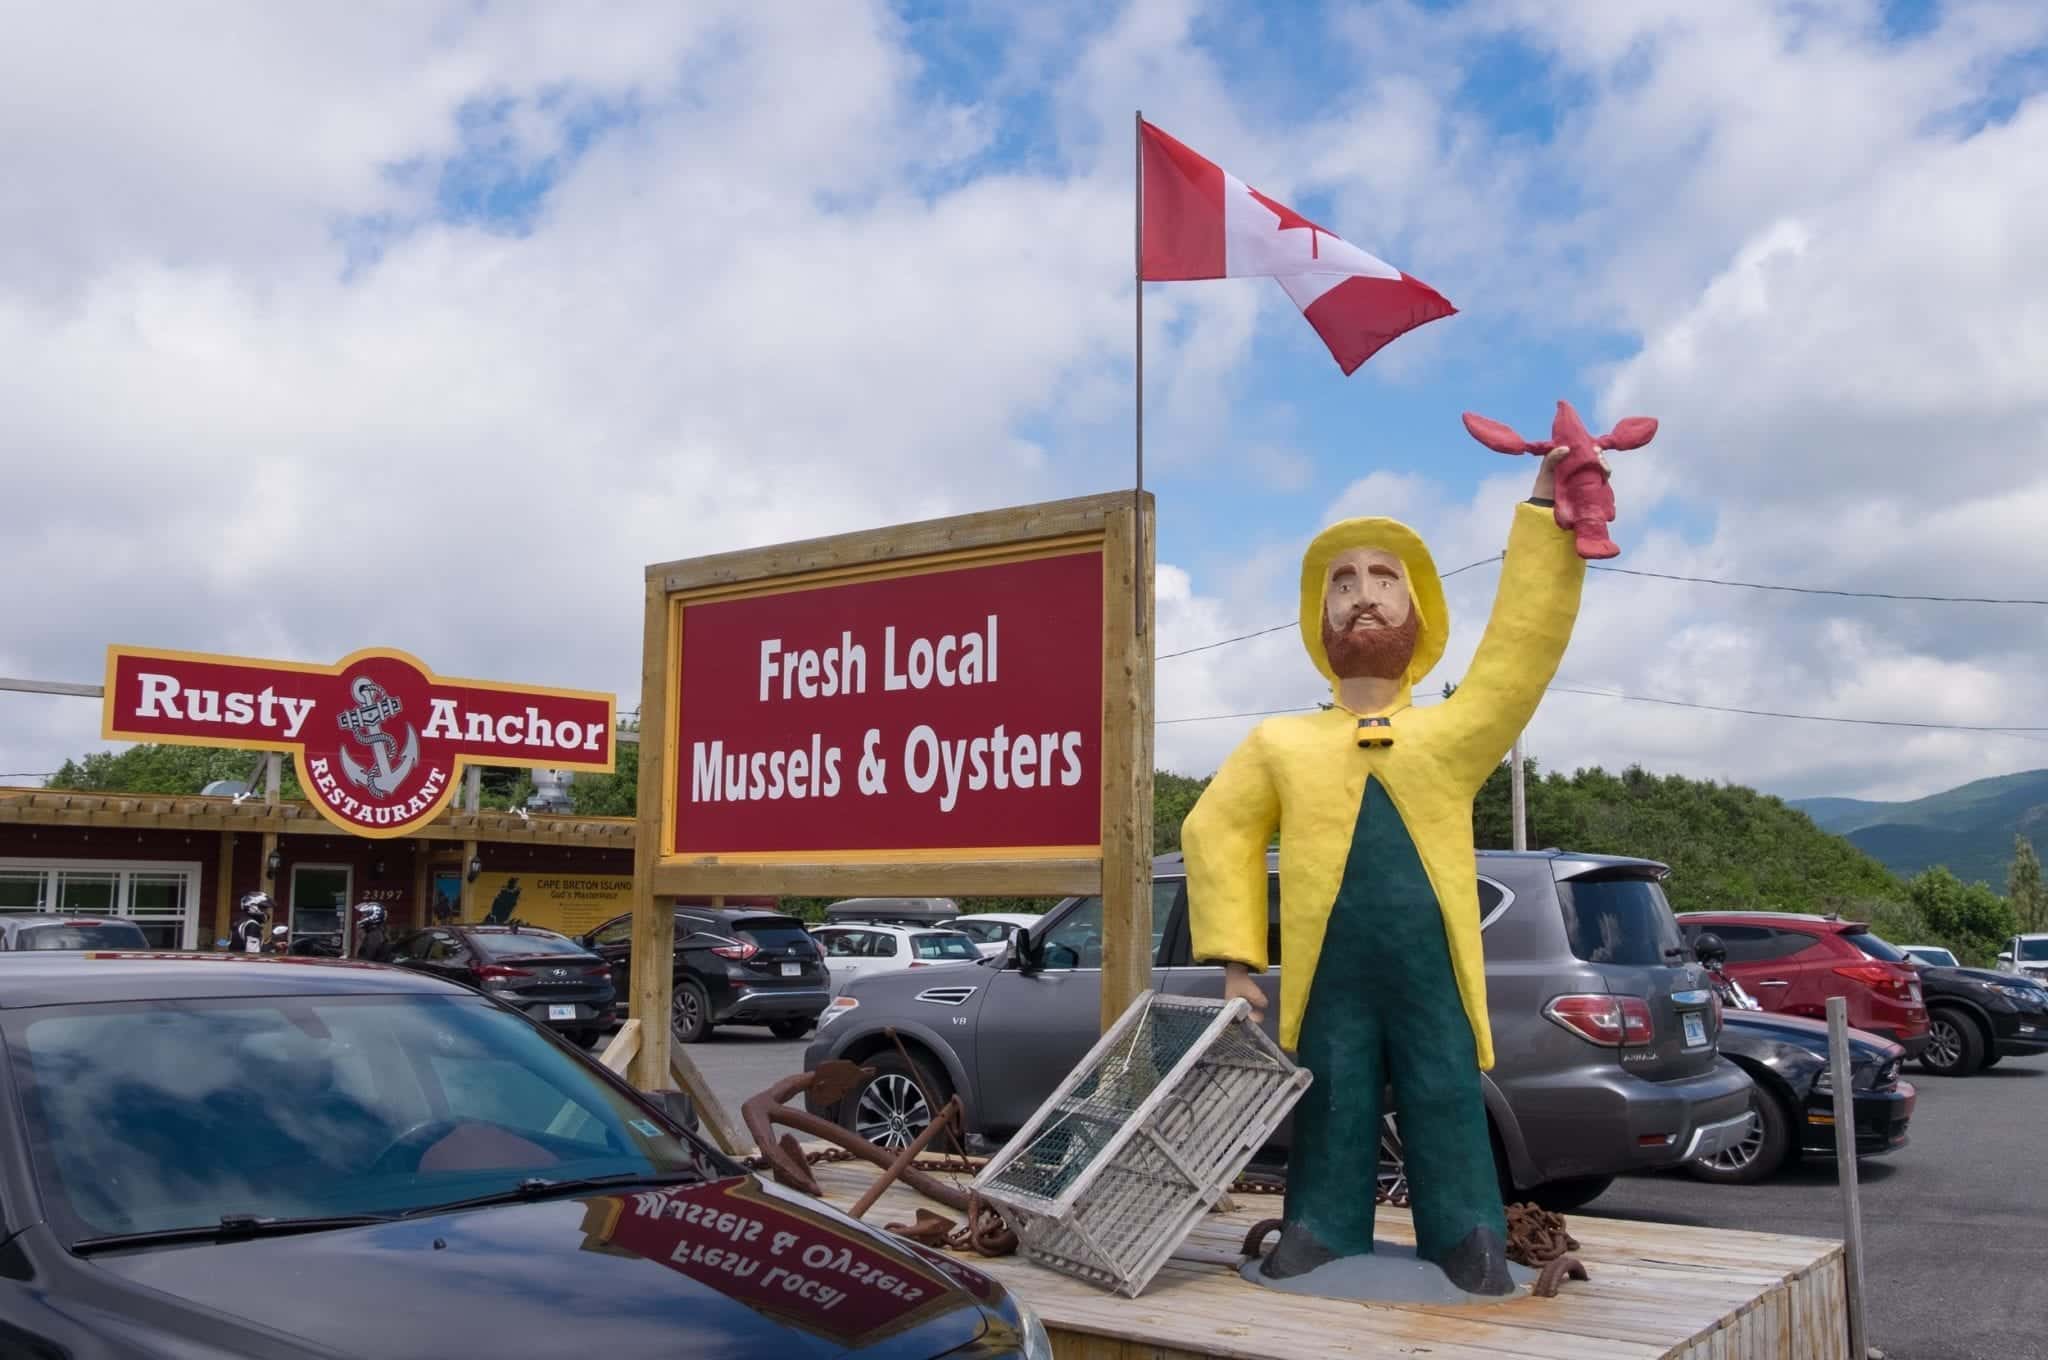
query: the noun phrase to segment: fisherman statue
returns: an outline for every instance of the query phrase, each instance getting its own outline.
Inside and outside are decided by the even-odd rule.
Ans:
[[[1519,1287],[1506,1262],[1506,1225],[1479,1078],[1494,1062],[1482,958],[1472,815],[1473,798],[1530,719],[1562,659],[1578,610],[1586,563],[1554,499],[1557,470],[1573,452],[1562,443],[1544,450],[1531,499],[1515,509],[1493,612],[1467,672],[1446,701],[1413,708],[1414,687],[1442,657],[1449,629],[1443,587],[1431,555],[1413,530],[1388,518],[1351,518],[1324,529],[1306,549],[1300,580],[1301,640],[1334,693],[1330,708],[1265,721],[1227,758],[1186,820],[1182,831],[1194,958],[1226,966],[1225,997],[1242,998],[1262,1017],[1267,997],[1252,975],[1268,967],[1267,850],[1279,835],[1281,976],[1278,1039],[1315,1078],[1294,1112],[1281,1236],[1247,1278],[1312,1292],[1330,1264],[1372,1255],[1383,1088],[1391,1086],[1402,1137],[1418,1256],[1467,1296],[1506,1295]],[[1605,459],[1592,451],[1599,479],[1611,476]]]

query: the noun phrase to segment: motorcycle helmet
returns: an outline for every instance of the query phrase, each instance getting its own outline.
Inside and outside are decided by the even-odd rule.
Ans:
[[[245,894],[240,900],[238,905],[239,913],[243,916],[255,919],[261,919],[271,914],[275,905],[268,893],[259,890]]]
[[[370,901],[364,901],[357,904],[354,909],[356,923],[359,929],[366,929],[372,926],[381,925],[386,921],[385,908],[380,904]]]

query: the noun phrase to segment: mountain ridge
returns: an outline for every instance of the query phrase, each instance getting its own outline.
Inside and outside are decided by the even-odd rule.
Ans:
[[[1827,797],[1787,800],[1787,805],[1808,815],[1822,829],[1840,835],[1905,879],[1935,865],[1943,865],[1964,881],[1980,881],[2003,893],[2015,835],[2024,835],[2048,858],[2048,768],[1984,778],[1917,799],[1893,802]]]

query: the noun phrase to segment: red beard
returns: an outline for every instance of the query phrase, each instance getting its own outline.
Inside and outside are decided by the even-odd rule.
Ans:
[[[1333,673],[1341,679],[1369,678],[1399,679],[1404,677],[1413,658],[1419,630],[1419,615],[1412,605],[1402,624],[1392,627],[1347,628],[1341,631],[1333,628],[1326,612],[1322,624],[1322,643]]]

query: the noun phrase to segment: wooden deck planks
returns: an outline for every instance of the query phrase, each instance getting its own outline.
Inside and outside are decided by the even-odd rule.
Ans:
[[[1207,1217],[1139,1299],[1133,1301],[1033,1265],[1022,1258],[967,1258],[1033,1304],[1053,1334],[1058,1354],[1089,1360],[1177,1360],[1184,1356],[1221,1356],[1236,1360],[1309,1360],[1427,1355],[1432,1360],[1720,1360],[1844,1360],[1847,1348],[1840,1244],[1831,1241],[1570,1216],[1591,1281],[1567,1282],[1555,1300],[1528,1297],[1485,1306],[1366,1305],[1268,1293],[1237,1279],[1233,1266],[1248,1226],[1279,1211],[1276,1196],[1242,1195],[1236,1211]],[[865,1165],[825,1164],[816,1169],[828,1199],[846,1208],[872,1181]],[[908,1222],[918,1208],[947,1211],[895,1185],[866,1217],[870,1223]],[[1410,1244],[1413,1230],[1405,1210],[1382,1208],[1379,1219],[1382,1239]]]

